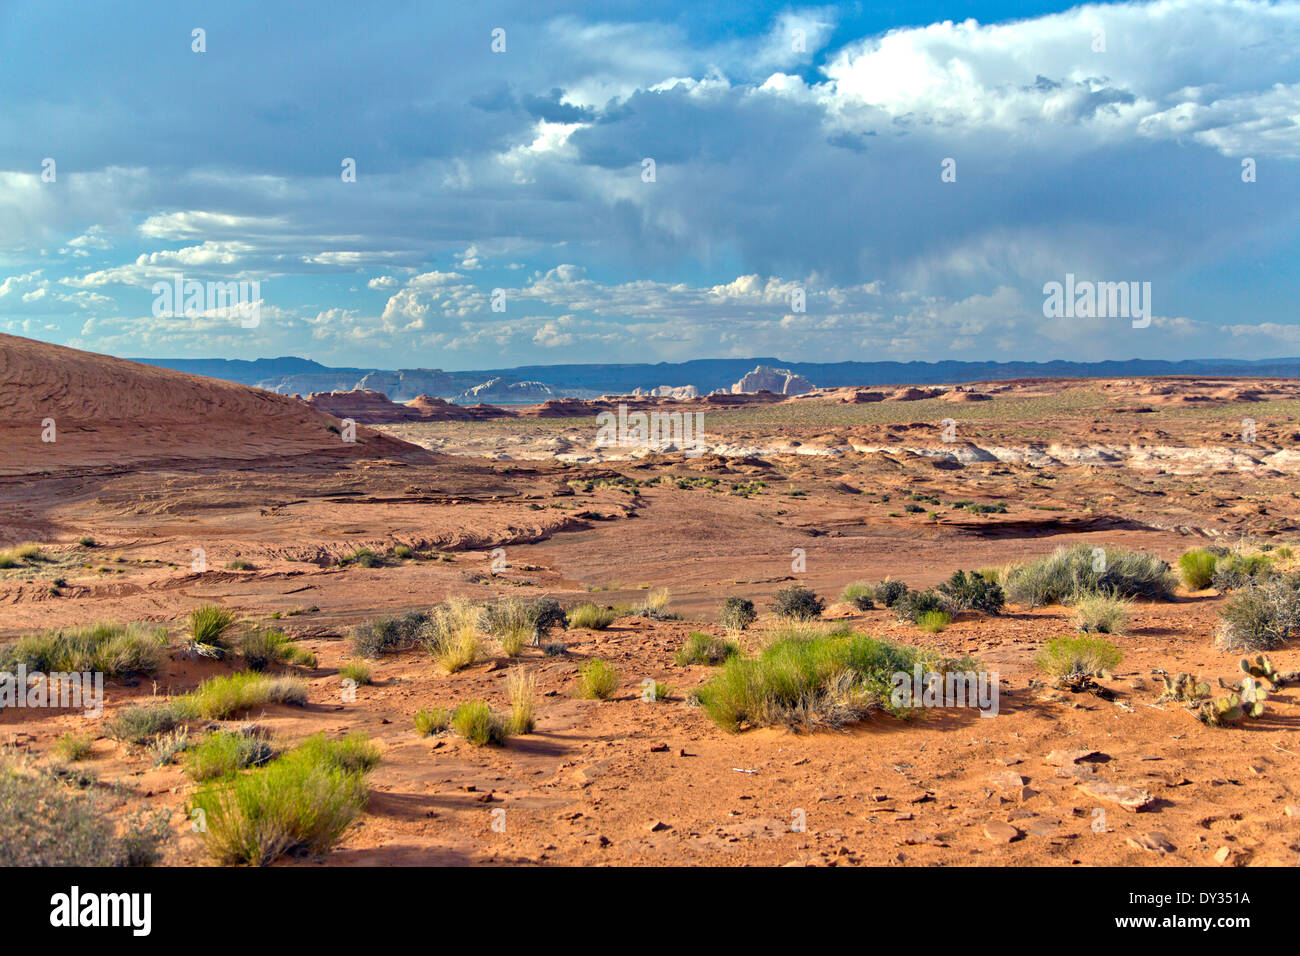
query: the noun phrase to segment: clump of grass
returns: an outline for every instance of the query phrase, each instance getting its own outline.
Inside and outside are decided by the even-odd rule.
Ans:
[[[136,624],[101,623],[68,630],[52,630],[26,635],[0,650],[0,669],[12,672],[21,664],[28,672],[39,671],[44,673],[99,672],[110,678],[152,674],[159,668],[167,641],[165,629]]]
[[[217,605],[204,605],[191,610],[189,617],[189,630],[191,639],[197,644],[223,649],[229,649],[228,635],[235,622],[235,615],[229,610]]]
[[[545,656],[550,657],[559,657],[567,654],[567,645],[562,642],[549,642],[542,645],[542,649]]]
[[[93,537],[88,536],[84,536],[78,540],[78,543],[81,547],[90,548],[96,547],[97,543]]]
[[[189,716],[185,707],[174,700],[163,704],[130,706],[122,709],[104,725],[105,732],[114,739],[136,745],[144,745],[154,738],[172,730]]]
[[[743,631],[757,620],[757,614],[753,602],[747,599],[732,595],[725,600],[719,615],[719,623],[729,632],[735,633]]]
[[[8,549],[0,550],[0,569],[7,569],[23,565],[33,564],[45,558],[40,545],[29,542]]]
[[[1202,590],[1208,588],[1213,580],[1218,558],[1215,554],[1205,549],[1194,549],[1186,552],[1178,560],[1179,573],[1183,583],[1189,590]]]
[[[620,674],[607,662],[597,657],[585,661],[580,665],[577,681],[577,694],[582,698],[608,700],[613,696],[619,686]]]
[[[456,734],[475,746],[498,745],[504,744],[509,736],[507,721],[492,711],[489,705],[482,701],[469,701],[458,705],[451,717],[451,727]]]
[[[1127,633],[1130,611],[1130,602],[1124,599],[1103,595],[1089,595],[1080,598],[1075,605],[1078,630],[1085,633],[1102,633],[1116,635],[1121,635]]]
[[[482,609],[468,600],[456,598],[434,608],[429,625],[430,635],[426,643],[432,654],[448,673],[454,673],[472,665],[482,653]]]
[[[870,610],[874,608],[874,588],[865,581],[856,581],[847,585],[843,590],[839,601],[853,605],[857,610]]]
[[[532,732],[536,723],[535,713],[536,705],[536,674],[521,667],[515,667],[509,674],[507,680],[507,692],[511,708],[507,728],[508,732],[513,735],[524,735]]]
[[[447,730],[451,722],[451,712],[446,708],[438,707],[429,709],[422,708],[415,714],[414,719],[415,728],[418,734],[423,737]]]
[[[55,775],[32,773],[7,761],[0,763],[0,847],[4,847],[4,864],[13,867],[90,867],[149,866],[158,860],[169,834],[166,811],[156,814],[134,814],[115,826],[111,809],[99,794],[78,792],[62,784]]]
[[[633,611],[635,616],[644,617],[654,620],[666,620],[675,619],[676,615],[670,611],[671,594],[667,588],[658,588],[650,591],[639,605]]]
[[[812,620],[820,617],[825,608],[825,602],[810,589],[797,585],[792,585],[778,591],[770,608],[780,617],[795,620]]]
[[[945,611],[947,606],[945,599],[934,591],[927,590],[923,591],[909,591],[904,594],[895,602],[894,609],[899,621],[910,623],[919,623],[921,616],[929,613]]]
[[[908,592],[909,588],[904,582],[887,577],[876,585],[874,592],[874,600],[887,608],[891,608]]]
[[[241,770],[264,765],[274,757],[274,750],[264,733],[254,726],[232,731],[223,730],[207,735],[190,750],[185,763],[185,771],[191,779],[198,783],[227,777]]]
[[[264,865],[291,851],[319,855],[328,851],[363,810],[369,795],[364,769],[354,768],[355,760],[340,760],[339,751],[324,741],[317,743],[310,741],[255,770],[210,782],[195,793],[190,806],[203,812],[206,828],[203,834],[206,848],[218,862]]]
[[[339,667],[339,675],[341,679],[354,681],[358,685],[370,685],[373,679],[370,667],[362,662],[350,662]]]
[[[416,611],[397,617],[382,617],[353,628],[350,639],[352,650],[361,656],[373,659],[385,654],[415,646],[419,641],[423,632],[429,621],[428,613]]]
[[[517,597],[506,597],[486,606],[483,616],[484,625],[488,632],[499,641],[505,654],[511,657],[519,655],[525,645],[534,641],[537,635],[536,623],[529,603]]]
[[[1035,659],[1037,666],[1050,677],[1066,681],[1107,676],[1123,659],[1122,651],[1113,643],[1103,638],[1083,635],[1053,638],[1046,643]]]
[[[655,680],[648,679],[643,684],[643,700],[650,702],[666,702],[671,699],[674,690],[669,684]]]
[[[54,755],[59,759],[70,762],[75,762],[87,759],[92,755],[93,735],[87,732],[81,732],[69,731],[58,738],[52,748]]]
[[[731,656],[716,675],[695,692],[703,710],[722,728],[733,733],[747,726],[787,725],[796,728],[837,727],[860,720],[876,709],[902,716],[910,712],[910,708],[896,707],[891,698],[894,674],[912,673],[915,666],[941,673],[963,666],[973,666],[973,662],[951,662],[931,653],[858,634],[792,637],[772,642],[757,657]]]
[[[718,665],[732,655],[739,653],[738,644],[698,631],[690,634],[684,644],[674,655],[675,662],[679,667],[697,664]]]
[[[310,653],[294,646],[291,639],[281,631],[269,628],[248,632],[242,636],[239,643],[239,649],[249,668],[255,671],[264,671],[267,667],[295,660],[302,660],[301,655],[305,654],[310,658]]]
[[[255,566],[250,561],[243,559],[236,559],[227,563],[226,567],[230,570],[243,571],[251,571],[255,570]]]
[[[391,554],[396,558],[402,560],[411,558],[413,554],[412,548],[404,544],[397,544],[392,547]]]
[[[1155,556],[1120,548],[1094,548],[1085,544],[1058,548],[1053,554],[1017,568],[1008,578],[1005,589],[1008,597],[1017,603],[1032,607],[1054,604],[1071,604],[1087,594],[1102,594],[1120,597],[1141,597],[1167,600],[1173,596],[1174,578],[1167,563]]]
[[[383,558],[371,548],[357,548],[351,555],[339,559],[338,563],[343,566],[354,564],[364,568],[378,567],[383,565]]]
[[[1216,635],[1216,643],[1221,649],[1229,651],[1264,651],[1279,648],[1300,631],[1300,575],[1293,574],[1283,577],[1277,577],[1238,589],[1225,602],[1219,613],[1220,620]]]
[[[224,719],[260,706],[279,704],[303,706],[307,703],[308,683],[301,678],[284,676],[273,677],[251,672],[240,672],[211,678],[182,699],[195,716],[210,719]]]
[[[381,750],[364,732],[352,732],[337,740],[330,740],[322,733],[315,734],[301,743],[297,749],[298,756],[313,763],[333,766],[345,772],[359,774],[367,774],[381,761]]]
[[[919,614],[916,621],[919,628],[926,633],[939,633],[948,627],[952,619],[950,614],[941,610],[929,610]]]
[[[1270,579],[1274,573],[1274,561],[1271,555],[1257,552],[1253,553],[1231,552],[1225,555],[1218,556],[1211,581],[1212,586],[1221,593],[1242,589]]]
[[[609,607],[602,607],[590,602],[584,602],[570,609],[567,613],[567,619],[569,627],[597,630],[603,630],[609,627],[618,616],[617,611]]]
[[[181,726],[169,732],[159,735],[148,742],[147,749],[153,760],[154,767],[162,767],[171,764],[178,756],[191,748],[191,744],[188,727]]]

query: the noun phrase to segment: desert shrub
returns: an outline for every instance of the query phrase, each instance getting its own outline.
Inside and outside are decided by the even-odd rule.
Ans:
[[[251,727],[233,731],[218,731],[204,737],[190,749],[185,762],[185,771],[192,780],[199,783],[228,776],[240,770],[264,765],[274,757],[274,749],[264,734],[257,728]]]
[[[244,559],[234,559],[226,565],[227,569],[241,571],[251,571],[255,570],[255,566],[251,562]]]
[[[642,602],[632,610],[635,616],[648,618],[652,620],[669,620],[676,619],[677,615],[673,614],[669,607],[671,599],[670,591],[666,588],[658,588],[650,591]]]
[[[98,794],[73,791],[48,775],[30,773],[6,762],[0,765],[0,847],[6,867],[95,867],[148,865],[159,859],[163,842],[169,837],[165,811],[157,815],[135,813],[116,828],[109,808]]]
[[[894,603],[894,610],[899,621],[910,623],[917,623],[921,615],[929,612],[944,611],[946,607],[946,601],[937,593],[930,590],[921,591],[909,590]]]
[[[1130,602],[1124,599],[1101,595],[1089,595],[1080,598],[1075,605],[1078,631],[1089,633],[1101,633],[1119,635],[1126,633],[1129,619]]]
[[[1216,635],[1216,643],[1220,648],[1230,651],[1262,651],[1278,648],[1300,631],[1300,576],[1288,575],[1272,578],[1261,583],[1248,585],[1237,590],[1225,601],[1219,613],[1220,621]]]
[[[534,641],[537,635],[537,630],[530,603],[515,596],[501,599],[485,607],[483,615],[484,626],[491,635],[499,640],[507,656],[517,656],[526,644]]]
[[[224,719],[253,708],[269,704],[306,705],[308,686],[305,680],[297,677],[279,676],[273,677],[250,672],[239,672],[209,679],[181,700],[194,716],[210,719]]]
[[[21,665],[29,672],[38,671],[45,673],[102,672],[109,678],[152,674],[159,668],[167,641],[165,630],[137,624],[98,623],[69,630],[51,630],[25,635],[0,650],[0,669],[12,673]]]
[[[358,685],[368,685],[372,683],[372,673],[370,667],[361,662],[351,662],[340,666],[339,671],[340,678],[353,680]]]
[[[191,639],[197,644],[224,649],[228,647],[228,633],[235,623],[235,615],[228,609],[215,605],[204,605],[191,610],[189,617],[189,630]]]
[[[468,701],[459,705],[452,714],[450,724],[452,729],[456,734],[475,746],[494,745],[503,745],[509,736],[507,721],[492,711],[489,705],[482,701]]]
[[[1181,556],[1178,562],[1179,573],[1184,585],[1191,590],[1202,590],[1209,587],[1214,577],[1218,557],[1206,549],[1194,549],[1188,551]]]
[[[1071,604],[1086,594],[1102,594],[1119,597],[1144,597],[1156,599],[1172,598],[1174,581],[1168,563],[1154,556],[1119,548],[1095,549],[1085,544],[1059,548],[1050,555],[1017,568],[1008,577],[1005,587],[1007,596],[1017,603],[1032,607],[1053,604]]]
[[[363,769],[345,769],[353,761],[340,759],[340,751],[321,740],[320,744],[311,741],[250,772],[216,780],[200,788],[191,799],[191,807],[203,811],[206,827],[203,833],[206,848],[218,862],[263,865],[286,853],[298,851],[319,855],[328,851],[363,810],[369,795]]]
[[[887,578],[877,584],[874,590],[874,597],[875,601],[888,608],[894,607],[898,600],[908,592],[909,588],[904,582]]]
[[[975,571],[967,572],[959,570],[937,588],[953,611],[972,610],[995,615],[1000,613],[1005,603],[1005,598],[1002,588],[995,582],[990,581]]]
[[[597,657],[585,661],[580,665],[577,683],[578,696],[587,699],[609,700],[618,688],[621,675],[607,662]]]
[[[671,699],[674,689],[666,683],[650,679],[643,682],[642,699],[651,702],[665,702]]]
[[[536,723],[535,713],[536,705],[536,679],[534,673],[517,666],[509,674],[507,680],[507,692],[511,708],[507,728],[510,734],[515,735],[531,734]]]
[[[679,666],[698,664],[716,665],[733,655],[739,653],[738,644],[698,631],[690,634],[684,644],[674,655],[675,663]]]
[[[192,744],[188,727],[182,725],[171,731],[157,736],[148,742],[146,749],[153,762],[154,767],[161,767],[169,765],[181,754],[187,751]]]
[[[93,735],[87,732],[70,732],[64,734],[58,738],[52,748],[54,755],[61,760],[72,762],[88,759],[92,755]]]
[[[97,543],[93,537],[88,536],[84,536],[78,540],[78,544],[82,547],[89,548],[95,547]]]
[[[116,740],[137,745],[144,745],[157,736],[171,731],[189,716],[186,708],[175,701],[162,704],[130,706],[122,709],[104,725],[104,733]]]
[[[1066,680],[1105,676],[1119,664],[1123,657],[1121,650],[1113,643],[1103,638],[1082,636],[1058,637],[1047,641],[1034,660],[1038,667],[1051,677]]]
[[[381,761],[381,750],[364,732],[352,732],[337,740],[329,740],[323,732],[315,734],[303,741],[295,750],[300,758],[316,764],[331,765],[348,773],[367,774]]]
[[[1268,580],[1274,574],[1273,561],[1269,555],[1261,553],[1245,554],[1233,552],[1218,558],[1210,581],[1216,591],[1223,593],[1240,589]]]
[[[549,642],[542,645],[542,650],[545,656],[552,657],[564,656],[567,652],[567,645],[562,642]]]
[[[268,627],[245,633],[239,640],[239,649],[249,668],[255,671],[261,671],[270,666],[286,662],[290,657],[292,644],[290,638],[282,632]]]
[[[570,609],[567,614],[568,627],[583,628],[595,630],[605,630],[619,615],[615,609],[608,607],[602,607],[590,602],[585,602]]]
[[[942,673],[959,664],[926,652],[857,634],[776,640],[755,657],[733,656],[724,663],[718,673],[695,692],[702,708],[722,729],[735,732],[746,726],[788,725],[794,728],[837,727],[860,720],[875,709],[902,715],[907,711],[892,704],[893,674],[912,673],[914,666]]]
[[[795,620],[810,620],[820,617],[825,607],[824,601],[809,589],[798,585],[792,585],[778,591],[770,608],[780,617]]]
[[[363,547],[355,550],[352,554],[339,559],[338,563],[343,566],[354,564],[366,568],[378,567],[383,565],[383,558],[372,549]]]
[[[874,608],[874,587],[864,581],[855,581],[845,587],[840,596],[840,601],[851,604],[859,610],[869,610]]]
[[[930,610],[919,614],[916,622],[919,628],[926,633],[939,633],[948,627],[952,619],[950,614],[941,610]]]
[[[394,557],[402,560],[411,558],[413,553],[411,548],[404,544],[397,544],[392,547],[391,552]]]
[[[38,544],[28,542],[8,549],[0,550],[0,569],[6,569],[24,565],[33,564],[45,558],[41,548]]]
[[[753,601],[733,595],[725,600],[719,614],[719,623],[729,631],[735,632],[744,630],[758,619]]]
[[[434,657],[448,673],[454,673],[472,665],[481,656],[483,612],[481,608],[468,600],[456,598],[434,608],[428,628],[429,635],[426,645]]]
[[[417,733],[422,737],[447,730],[451,721],[451,712],[446,708],[439,707],[428,709],[421,708],[414,716],[414,723]]]
[[[373,659],[385,654],[415,646],[420,640],[423,630],[429,622],[429,615],[423,612],[416,611],[397,617],[382,617],[354,627],[349,638],[352,650],[359,655]]]

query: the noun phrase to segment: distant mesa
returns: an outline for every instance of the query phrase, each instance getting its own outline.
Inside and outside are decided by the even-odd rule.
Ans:
[[[759,364],[753,371],[746,374],[730,388],[733,394],[740,394],[767,391],[782,395],[796,395],[814,391],[814,386],[808,379],[787,369],[777,369]]]
[[[305,401],[311,407],[341,419],[349,419],[360,424],[384,424],[429,421],[466,421],[510,417],[509,412],[491,405],[462,406],[429,395],[420,395],[406,403],[393,402],[382,393],[371,389],[353,389],[355,390],[312,393]]]
[[[674,386],[663,385],[647,390],[639,387],[633,390],[632,395],[638,398],[646,397],[657,398],[668,398],[678,400],[687,400],[699,397],[699,391],[694,385]]]

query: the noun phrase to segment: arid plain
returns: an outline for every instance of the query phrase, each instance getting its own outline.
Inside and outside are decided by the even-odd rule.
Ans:
[[[379,751],[365,810],[326,854],[282,856],[286,865],[545,864],[783,865],[788,864],[1294,865],[1300,858],[1300,690],[1273,690],[1262,718],[1212,727],[1163,694],[1157,670],[1238,681],[1238,654],[1217,649],[1214,636],[1226,594],[1179,584],[1167,600],[1133,600],[1119,664],[1079,693],[1050,682],[1034,661],[1047,641],[1077,632],[1072,606],[1007,604],[998,615],[963,611],[932,634],[879,605],[865,611],[839,598],[848,583],[892,578],[925,590],[964,570],[1033,562],[1063,545],[1135,549],[1175,564],[1191,548],[1268,553],[1300,544],[1300,384],[1293,381],[1156,379],[1004,382],[932,389],[842,389],[738,406],[664,402],[661,407],[702,413],[703,454],[596,447],[596,414],[358,425],[355,442],[342,441],[343,423],[294,398],[0,335],[0,549],[33,542],[40,552],[0,570],[0,641],[104,620],[165,626],[168,642],[156,673],[109,680],[99,721],[72,710],[0,710],[0,733],[14,758],[36,769],[56,764],[55,743],[70,733],[93,737],[78,777],[122,817],[141,809],[170,811],[164,865],[213,862],[189,810],[196,787],[181,757],[169,763],[103,729],[122,708],[159,703],[244,666],[237,652],[214,659],[186,651],[187,614],[214,604],[233,612],[233,632],[274,627],[314,660],[274,667],[307,682],[305,705],[275,704],[190,728],[194,736],[252,720],[281,749],[314,734],[367,733]],[[717,615],[727,597],[753,600],[759,620],[731,637],[753,655],[782,624],[768,607],[781,588],[809,587],[827,606],[813,628],[843,628],[953,657],[971,655],[1000,681],[997,716],[944,707],[902,721],[881,711],[839,728],[720,727],[692,698],[718,668],[674,661],[693,631],[726,638]],[[339,669],[363,662],[352,641],[355,627],[456,599],[485,601],[551,598],[567,609],[588,601],[617,611],[607,628],[558,627],[510,657],[487,632],[475,662],[451,674],[419,645],[364,661],[371,679],[347,694]],[[522,665],[536,681],[536,726],[498,746],[476,746],[453,732],[416,733],[415,713],[475,699],[505,708],[508,680]],[[574,692],[580,668],[598,658],[619,675],[609,699],[583,699]],[[1300,650],[1285,645],[1269,654],[1281,671],[1300,669]],[[672,689],[666,700],[645,700],[647,678]],[[669,596],[653,615],[637,609],[665,588]]]

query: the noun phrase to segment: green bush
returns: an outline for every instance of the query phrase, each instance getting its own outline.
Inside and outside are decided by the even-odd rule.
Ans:
[[[1229,553],[1218,558],[1212,577],[1211,584],[1217,592],[1224,593],[1248,587],[1269,580],[1274,574],[1273,560],[1269,555],[1260,553],[1248,554]]]
[[[975,571],[968,572],[959,570],[938,587],[938,591],[942,594],[949,608],[954,611],[971,610],[993,615],[1000,613],[1005,604],[1005,597],[1002,589],[996,582],[990,581]]]
[[[447,730],[451,722],[451,712],[446,708],[439,707],[430,709],[423,708],[416,712],[414,719],[415,729],[420,736],[425,737],[431,734]]]
[[[52,750],[56,757],[64,761],[75,762],[87,759],[92,755],[93,735],[87,732],[74,732],[70,731],[62,735],[54,744]]]
[[[334,748],[310,742],[250,772],[216,780],[196,791],[190,806],[202,811],[206,829],[202,830],[206,849],[220,863],[268,864],[286,853],[299,851],[319,856],[329,850],[364,809],[369,793],[363,770],[345,769]]]
[[[938,633],[946,629],[951,622],[952,618],[947,612],[940,610],[930,610],[919,614],[916,623],[921,630],[927,633]]]
[[[100,672],[109,678],[154,674],[160,665],[167,642],[165,630],[138,624],[97,623],[92,625],[66,630],[51,630],[25,635],[0,650],[0,670],[12,673],[21,665],[29,672],[38,671],[43,673]]]
[[[951,662],[931,653],[857,634],[774,640],[756,659],[735,655],[726,661],[715,676],[695,691],[704,712],[722,728],[734,732],[746,726],[788,725],[794,728],[837,727],[860,720],[875,709],[903,716],[907,711],[894,707],[890,697],[895,673],[912,674],[914,666],[942,673],[971,662]]]
[[[859,610],[870,610],[874,608],[874,598],[875,588],[871,585],[864,581],[855,581],[845,587],[840,597],[841,602],[849,603]]]
[[[918,623],[921,615],[931,612],[946,610],[946,602],[940,595],[933,591],[918,591],[910,590],[898,598],[894,605],[894,610],[899,621],[909,623]]]
[[[1075,605],[1078,630],[1087,633],[1101,633],[1119,635],[1126,633],[1129,619],[1129,601],[1104,595],[1088,595],[1080,598]]]
[[[887,578],[876,585],[874,592],[875,601],[888,608],[892,608],[909,590],[908,586],[902,581]]]
[[[757,615],[753,601],[737,596],[732,596],[725,599],[719,614],[719,623],[730,632],[738,632],[746,629],[757,620]]]
[[[424,629],[429,622],[429,614],[416,611],[397,617],[382,617],[354,627],[350,637],[351,649],[359,655],[373,659],[385,654],[412,647],[419,643]]]
[[[1142,597],[1167,600],[1173,596],[1174,579],[1168,563],[1154,556],[1119,548],[1095,549],[1085,543],[1057,549],[1053,554],[1016,568],[1008,576],[1005,586],[1006,595],[1014,602],[1032,607],[1054,604],[1072,604],[1085,594],[1101,594],[1119,597]]]
[[[362,662],[351,662],[340,666],[339,671],[340,678],[345,680],[349,679],[354,681],[358,686],[371,684],[373,679],[371,669]]]
[[[475,746],[494,745],[504,744],[510,735],[506,720],[492,711],[489,705],[482,701],[468,701],[459,705],[451,715],[450,726],[456,734]]]
[[[189,617],[189,629],[192,640],[198,644],[225,649],[228,648],[228,633],[235,623],[235,615],[227,609],[216,605],[204,605],[191,610]]]
[[[304,679],[285,676],[273,677],[250,672],[240,672],[209,679],[189,694],[179,699],[193,716],[211,719],[224,719],[251,709],[269,704],[282,704],[303,706],[307,703],[308,685]]]
[[[115,740],[137,745],[144,745],[157,736],[172,730],[189,716],[184,706],[174,701],[163,704],[153,705],[137,705],[124,708],[104,724],[104,732]]]
[[[1051,677],[1064,680],[1074,680],[1108,675],[1122,660],[1123,654],[1115,644],[1102,638],[1089,636],[1056,637],[1046,642],[1035,661],[1038,667]]]
[[[613,608],[599,606],[590,602],[584,602],[570,609],[567,613],[568,627],[604,630],[617,618],[618,614]]]
[[[266,764],[274,757],[274,749],[264,735],[256,727],[235,731],[219,731],[205,736],[189,751],[185,764],[185,770],[192,780],[200,783],[229,776],[241,770]]]
[[[1202,590],[1209,587],[1213,579],[1218,559],[1216,555],[1206,549],[1193,549],[1183,554],[1178,561],[1179,572],[1184,585],[1191,590]]]
[[[245,633],[240,639],[239,649],[249,668],[255,671],[264,671],[267,667],[287,662],[292,656],[293,646],[290,638],[279,630],[265,628]]]
[[[797,585],[792,585],[778,591],[771,606],[772,610],[780,617],[795,620],[812,620],[820,617],[825,607],[825,602],[810,589]]]
[[[1274,578],[1238,589],[1225,601],[1219,613],[1220,621],[1216,636],[1216,643],[1221,649],[1229,651],[1266,651],[1280,647],[1300,631],[1300,575],[1292,574]]]
[[[691,633],[684,644],[674,655],[675,663],[679,666],[698,664],[716,665],[740,651],[737,644],[699,631]]]
[[[608,700],[613,696],[620,682],[620,676],[616,670],[603,659],[593,658],[585,661],[580,665],[577,684],[579,696],[586,699],[597,699]]]

